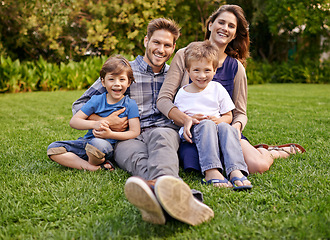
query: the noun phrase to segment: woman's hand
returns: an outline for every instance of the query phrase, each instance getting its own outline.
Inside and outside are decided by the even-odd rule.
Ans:
[[[191,127],[196,124],[199,124],[199,121],[197,119],[190,117],[188,119],[187,117],[184,123],[183,137],[184,137],[187,142],[192,143],[192,135],[190,131]]]
[[[241,139],[241,123],[239,122],[237,122],[232,125],[235,129],[236,129],[238,133],[239,139]]]

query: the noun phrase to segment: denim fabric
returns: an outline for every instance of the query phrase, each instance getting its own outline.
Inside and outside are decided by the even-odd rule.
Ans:
[[[59,148],[63,147],[65,148],[67,152],[71,152],[75,154],[81,158],[87,161],[88,157],[85,149],[87,144],[89,144],[95,147],[96,148],[105,155],[105,159],[107,160],[113,157],[113,147],[108,141],[104,139],[96,138],[88,139],[80,138],[76,140],[62,141],[58,141],[51,143],[48,147],[47,152],[51,149]]]
[[[211,120],[203,120],[198,124],[193,126],[192,130],[193,138],[197,148],[199,157],[199,161],[201,168],[202,174],[207,170],[215,168],[219,169],[223,172],[224,169],[228,177],[233,170],[241,170],[244,175],[248,176],[248,171],[247,166],[245,162],[240,144],[237,133],[237,130],[233,127],[226,123],[221,123],[217,125]],[[220,149],[223,155],[223,159],[220,161]]]

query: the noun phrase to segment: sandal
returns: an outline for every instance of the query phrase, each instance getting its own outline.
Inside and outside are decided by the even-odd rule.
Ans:
[[[269,147],[269,145],[265,144],[260,144],[252,146],[255,148],[263,148],[268,149]]]
[[[289,154],[289,155],[298,153],[302,153],[306,152],[306,151],[301,145],[293,143],[289,143],[289,144],[280,145],[276,146],[270,146],[266,144],[262,144],[254,145],[255,148],[264,148],[268,150],[269,151],[275,150],[278,151],[283,151]],[[284,147],[290,147],[290,151],[285,150]],[[296,151],[293,151],[294,150]]]
[[[202,180],[201,178],[201,183],[206,185],[210,185],[210,184],[214,185],[216,183],[224,183],[228,184],[229,182],[226,178],[222,180],[220,179],[211,179],[207,181],[206,181],[204,177]]]
[[[233,186],[233,190],[237,191],[248,190],[252,189],[253,186],[252,185],[248,185],[238,186],[235,184],[235,181],[241,181],[243,184],[243,181],[248,180],[246,176],[241,177],[243,178],[235,177],[234,177],[229,181],[231,182]]]
[[[111,170],[111,171],[115,169],[114,165],[110,162],[112,161],[107,160],[98,166],[100,166],[100,169],[105,170]],[[103,165],[106,165],[107,164],[111,165],[111,168],[107,168]]]
[[[299,153],[303,153],[307,151],[301,146],[301,145],[293,143],[288,143],[290,144],[286,144],[277,146],[269,146],[268,151],[274,150],[279,151],[283,151],[289,154],[289,155]],[[290,147],[290,151],[285,150],[284,147]]]

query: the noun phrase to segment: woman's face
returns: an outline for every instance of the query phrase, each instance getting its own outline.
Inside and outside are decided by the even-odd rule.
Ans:
[[[209,27],[210,32],[211,32],[209,40],[213,43],[215,43],[218,47],[222,46],[226,46],[236,37],[237,23],[237,19],[235,15],[233,13],[225,11],[225,12],[220,13],[218,17],[213,21],[215,22],[210,22],[208,27]]]

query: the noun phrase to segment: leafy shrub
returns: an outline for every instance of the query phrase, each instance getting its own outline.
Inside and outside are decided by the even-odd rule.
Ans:
[[[274,83],[329,83],[330,70],[329,66],[330,61],[329,60],[322,63],[317,63],[309,62],[298,64],[296,62],[292,61],[277,63],[276,62],[270,63],[263,61],[255,61],[249,58],[248,63],[246,70],[247,72],[248,83],[251,84]]]
[[[28,61],[26,62],[20,62],[18,59],[14,61],[9,57],[6,58],[2,56],[0,58],[0,92],[16,92],[39,91],[70,90],[77,89],[83,89],[89,86],[98,78],[100,69],[107,58],[106,56],[98,57],[90,57],[79,62],[70,61],[66,63],[57,64],[48,62],[41,57],[35,62]]]
[[[98,57],[89,57],[78,62],[70,61],[58,64],[54,63],[50,63],[41,57],[38,61],[32,62],[31,61],[21,62],[18,59],[14,61],[9,57],[0,56],[0,92],[13,92],[44,91],[67,90],[85,89],[92,85],[94,81],[98,78],[100,69],[107,58],[106,56]],[[246,70],[249,84],[276,83],[329,83],[330,70],[329,65],[329,61],[323,63],[317,66],[311,64],[297,65],[293,62],[273,63],[262,62],[249,59]],[[132,60],[132,57],[126,57],[127,59]]]

